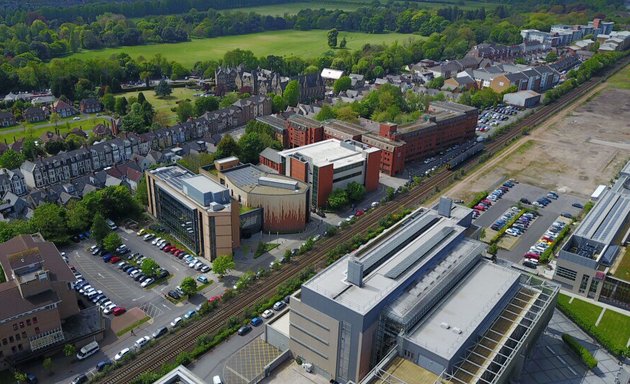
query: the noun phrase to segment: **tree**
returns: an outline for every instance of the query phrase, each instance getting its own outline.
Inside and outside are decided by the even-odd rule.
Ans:
[[[274,113],[278,113],[283,112],[286,110],[286,106],[287,106],[282,96],[276,95],[272,98],[272,112]]]
[[[176,110],[177,118],[179,122],[185,122],[194,115],[193,105],[188,101],[184,100],[179,102],[177,107]]]
[[[337,117],[335,110],[328,104],[324,104],[321,108],[317,115],[314,117],[319,121],[323,121],[335,118]]]
[[[487,252],[491,255],[496,255],[498,251],[498,247],[496,243],[491,243],[487,250]]]
[[[337,43],[338,33],[337,29],[330,29],[327,34],[327,38],[328,46],[332,48],[336,48],[337,47]]]
[[[103,240],[103,245],[104,249],[110,252],[114,252],[121,244],[122,246],[122,241],[119,235],[115,232],[110,232]]]
[[[351,88],[352,84],[350,77],[346,76],[342,76],[334,82],[334,87],[333,85],[334,92],[335,94],[339,94],[340,92],[345,91]]]
[[[141,266],[142,273],[148,276],[153,277],[157,274],[158,269],[160,268],[159,264],[152,259],[148,258],[147,258],[142,261]]]
[[[337,210],[345,206],[349,203],[349,199],[346,190],[340,189],[335,189],[329,196],[327,201],[329,208],[333,210]]]
[[[225,134],[221,139],[217,147],[215,154],[215,159],[220,159],[232,156],[239,156],[239,147],[233,137],[229,134]]]
[[[145,178],[144,176],[138,181],[135,193],[135,198],[138,203],[143,207],[147,207],[148,205],[148,194],[147,183]]]
[[[14,379],[19,383],[26,383],[27,381],[27,374],[19,371],[15,371],[14,375]]]
[[[546,55],[545,60],[548,63],[552,63],[558,60],[558,55],[556,52],[552,51],[551,51]]]
[[[194,116],[200,116],[207,112],[213,111],[219,109],[219,101],[217,97],[211,96],[203,96],[205,97],[200,97],[195,100],[194,107]]]
[[[66,213],[63,207],[51,203],[45,203],[35,209],[31,222],[35,229],[41,233],[45,239],[55,242],[63,243],[67,242],[69,238],[68,231],[66,224]]]
[[[341,41],[339,46],[341,49],[345,49],[347,45],[347,41],[345,36],[344,36]]]
[[[362,200],[365,196],[366,191],[365,186],[356,182],[352,182],[347,185],[346,189],[348,198],[351,202],[357,202]]]
[[[112,93],[105,93],[101,99],[101,102],[106,110],[110,111],[114,111],[115,109],[116,100]]]
[[[288,82],[283,94],[283,99],[286,105],[294,107],[297,106],[300,96],[300,91],[299,84],[297,80],[292,80]]]
[[[212,265],[214,271],[220,278],[224,277],[226,273],[235,268],[235,264],[232,255],[224,255],[222,256],[218,256],[215,260]]]
[[[21,154],[10,148],[9,147],[0,157],[0,166],[7,169],[12,169],[19,168],[24,161],[24,156]]]
[[[55,125],[56,127],[58,124],[58,123],[61,119],[60,115],[56,112],[52,112],[49,118],[49,121],[50,123]]]
[[[77,350],[75,345],[71,344],[66,344],[63,349],[64,355],[68,357],[73,356],[77,353]]]
[[[69,230],[73,233],[82,232],[89,228],[90,224],[90,215],[89,211],[85,205],[80,201],[76,201],[74,200],[69,202],[66,213],[66,223]]]
[[[440,89],[444,84],[444,78],[440,76],[437,77],[431,80],[427,83],[427,87],[429,88],[436,89]]]
[[[106,223],[104,218],[101,214],[97,212],[94,217],[91,228],[92,237],[94,238],[97,244],[101,244],[103,240],[107,235],[110,231],[110,230]]]
[[[33,138],[26,138],[23,143],[22,152],[25,158],[32,161],[41,155],[44,155],[44,151],[38,146]]]
[[[47,153],[51,155],[56,155],[61,151],[66,149],[66,144],[64,141],[60,140],[52,140],[45,143],[44,148]]]
[[[49,356],[42,361],[42,366],[46,372],[47,371],[50,374],[54,373],[53,372],[53,363],[51,358]]]
[[[128,101],[127,100],[124,96],[120,97],[117,97],[115,101],[115,105],[114,110],[118,115],[125,115],[127,112]]]
[[[166,80],[162,79],[158,84],[155,89],[155,95],[162,98],[170,96],[172,93],[172,89],[170,85]]]
[[[220,108],[226,108],[230,106],[235,102],[239,100],[239,97],[238,93],[234,92],[228,92],[230,93],[225,94],[222,99],[221,99],[219,104]]]
[[[183,279],[180,285],[180,287],[185,294],[190,297],[190,296],[194,295],[197,291],[197,283],[192,277],[188,276]]]

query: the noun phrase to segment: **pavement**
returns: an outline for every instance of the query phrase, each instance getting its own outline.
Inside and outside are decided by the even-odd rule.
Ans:
[[[556,309],[547,327],[533,348],[525,363],[520,383],[525,384],[610,384],[619,383],[616,379],[618,374],[624,374],[623,367],[629,368],[627,364],[623,364],[585,333],[558,310]],[[574,352],[568,348],[561,338],[564,332],[574,337],[593,354],[598,361],[598,366],[591,371],[587,369]]]

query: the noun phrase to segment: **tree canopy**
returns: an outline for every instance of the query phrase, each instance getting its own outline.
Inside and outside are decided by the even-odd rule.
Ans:
[[[219,277],[222,277],[235,267],[235,264],[232,255],[223,255],[217,257],[212,264],[213,270]]]

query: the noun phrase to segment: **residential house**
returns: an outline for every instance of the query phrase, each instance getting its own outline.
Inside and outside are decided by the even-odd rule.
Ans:
[[[88,98],[80,101],[80,109],[81,113],[97,113],[102,111],[102,105],[100,101],[94,98]]]
[[[9,170],[2,168],[0,171],[0,193],[11,192],[19,196],[23,195],[27,193],[27,187],[23,175],[19,169]]]
[[[4,127],[8,127],[16,124],[15,118],[12,112],[8,111],[0,111],[0,126]]]
[[[25,121],[33,123],[43,121],[47,119],[48,113],[47,109],[41,107],[37,107],[33,106],[26,109],[23,113],[23,117]]]
[[[77,110],[71,105],[67,103],[62,100],[58,100],[52,104],[51,108],[52,112],[56,113],[61,117],[63,118],[72,116],[76,114],[77,114]]]
[[[19,219],[27,218],[26,217],[28,213],[28,203],[22,198],[18,196],[10,191],[0,192],[0,214],[4,220]]]

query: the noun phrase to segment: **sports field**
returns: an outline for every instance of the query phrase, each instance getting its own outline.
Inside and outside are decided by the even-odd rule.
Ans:
[[[186,88],[173,88],[171,95],[165,98],[158,98],[155,94],[154,89],[142,91],[143,94],[148,102],[152,105],[155,112],[159,111],[164,112],[169,119],[170,124],[176,124],[176,113],[172,109],[176,108],[179,101],[185,100],[189,100],[194,103],[195,99],[194,94],[200,92],[198,91]],[[118,97],[125,96],[128,100],[130,96],[137,97],[140,91],[130,91],[130,92],[115,94],[114,96]]]
[[[170,44],[160,44],[113,48],[80,52],[69,57],[84,59],[94,58],[99,59],[109,57],[114,54],[124,52],[135,58],[142,56],[147,59],[158,53],[170,60],[177,61],[186,67],[191,67],[198,61],[222,58],[226,51],[238,48],[245,50],[250,50],[257,56],[275,55],[284,56],[315,57],[328,50],[326,32],[322,30],[301,31],[291,30],[286,30],[234,36],[228,36],[204,39],[196,39],[189,42]],[[416,35],[391,33],[385,34],[373,34],[349,32],[340,32],[338,40],[347,37],[347,49],[354,50],[360,49],[367,43],[374,44],[398,42],[403,43],[413,39],[423,38]]]

